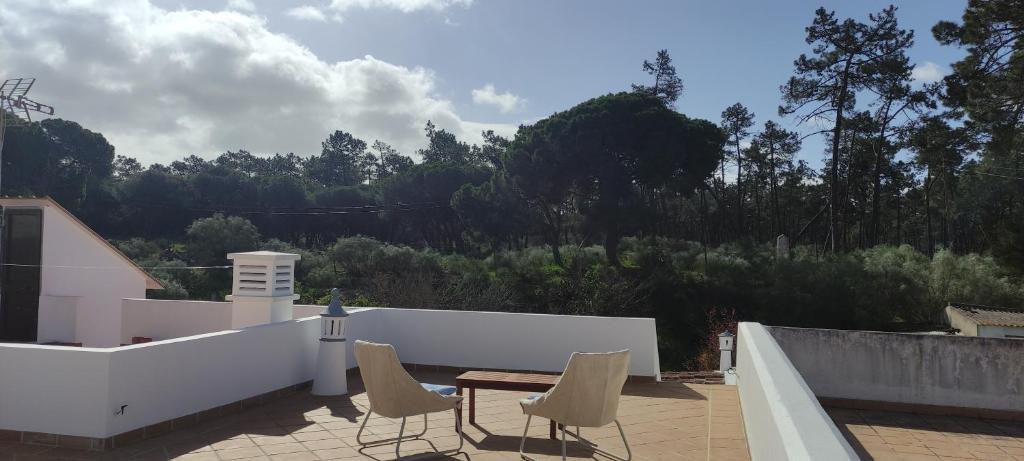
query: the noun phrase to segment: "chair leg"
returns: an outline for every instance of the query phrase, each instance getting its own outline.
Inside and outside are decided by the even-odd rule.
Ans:
[[[577,431],[574,435],[570,430],[569,434],[576,438],[578,442],[594,451],[614,460],[623,461],[631,461],[631,450],[621,425],[616,419],[614,421],[619,431],[627,453],[625,458],[613,454],[599,448],[597,444],[585,439],[581,435],[580,428],[577,426]]]
[[[357,443],[363,446],[384,444],[397,441],[400,442],[403,437],[401,433],[401,431],[398,438],[393,438],[370,441],[362,441],[361,436],[369,419],[372,410],[368,410],[357,434]],[[417,434],[404,437],[406,439],[414,439],[422,437],[428,431],[428,415],[424,413],[424,426],[421,432]],[[405,418],[403,418],[403,428],[404,426]]]
[[[361,435],[369,419],[371,413],[372,412],[368,410],[360,427],[357,433],[357,441],[361,446],[367,444],[361,440]]]
[[[616,418],[614,421],[617,426],[624,444],[627,454],[625,461],[630,461],[632,457],[630,448],[627,440],[621,425]]]
[[[561,438],[562,460],[565,461],[566,459],[566,434],[565,425],[561,425]]]
[[[459,445],[455,453],[461,452],[463,447],[464,440],[463,429],[460,414],[461,416],[461,402],[458,402],[455,410],[456,426],[457,430],[459,439]]]
[[[520,446],[520,455],[522,459],[530,461],[535,461],[534,459],[526,455],[524,451],[525,447],[525,443],[530,424],[533,415],[528,415],[527,421],[524,430]]]
[[[406,422],[406,417],[403,417],[401,422],[399,434],[396,442],[396,446],[395,450],[396,456],[396,460],[401,460],[400,450],[400,446],[404,429]]]

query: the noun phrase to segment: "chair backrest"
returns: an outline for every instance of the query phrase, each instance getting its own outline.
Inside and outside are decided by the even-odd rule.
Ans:
[[[629,350],[607,353],[573,353],[559,382],[549,392],[545,403],[555,405],[562,417],[558,421],[570,426],[599,427],[610,423],[616,419],[619,400],[623,386],[628,376],[629,358],[630,354]]]
[[[424,389],[402,366],[392,345],[375,343],[357,340],[354,345],[354,353],[370,404],[371,411],[389,418],[397,418],[425,413],[440,397]]]

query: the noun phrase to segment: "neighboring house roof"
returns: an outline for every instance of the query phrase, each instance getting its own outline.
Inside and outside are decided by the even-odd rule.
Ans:
[[[1005,308],[978,305],[958,304],[951,304],[949,307],[963,316],[981,326],[1024,327],[1024,311],[1020,310]]]
[[[49,206],[66,216],[69,220],[79,227],[87,234],[106,247],[114,254],[126,262],[141,275],[146,279],[146,289],[164,289],[162,283],[147,272],[116,247],[101,236],[50,197],[20,197],[0,196],[0,204],[17,204]]]

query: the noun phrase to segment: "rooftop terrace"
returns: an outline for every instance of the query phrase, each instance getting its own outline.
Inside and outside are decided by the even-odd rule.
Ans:
[[[133,460],[183,459],[188,460],[310,460],[355,459],[390,460],[395,458],[393,444],[362,449],[356,442],[356,432],[369,403],[357,375],[350,379],[350,396],[323,398],[300,392],[270,403],[118,449],[102,452],[0,442],[0,460],[32,459]],[[749,460],[736,386],[669,383],[631,383],[624,388],[619,414],[633,451],[634,460]],[[478,390],[477,425],[465,425],[466,442],[461,453],[442,459],[467,459],[483,461],[519,460],[518,447],[526,419],[516,402],[528,394],[515,392]],[[401,444],[403,457],[431,451],[433,444],[440,451],[458,446],[451,412],[429,415],[429,430],[422,439]],[[539,459],[560,459],[560,442],[548,439],[548,421],[535,419],[531,425],[527,449]],[[615,425],[583,431],[583,437],[615,453],[623,452]],[[399,429],[398,421],[373,415],[368,423],[369,438],[395,436]],[[455,377],[453,373],[413,372],[419,381],[453,384]],[[572,459],[607,459],[570,442],[568,456]],[[419,430],[420,420],[411,418],[411,430]]]
[[[825,408],[860,457],[865,460],[901,460],[908,459],[924,461],[957,460],[969,460],[1015,461],[1024,460],[1024,422],[1019,422],[948,416],[901,413],[885,411]]]

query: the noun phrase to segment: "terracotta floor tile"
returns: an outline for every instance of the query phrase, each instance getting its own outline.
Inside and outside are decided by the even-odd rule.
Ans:
[[[828,412],[853,447],[862,457],[877,460],[895,459],[906,460],[998,460],[1019,461],[1014,456],[1019,456],[1024,460],[1024,423],[932,415],[826,408]],[[1021,447],[1020,455],[1012,451],[1019,443]]]

